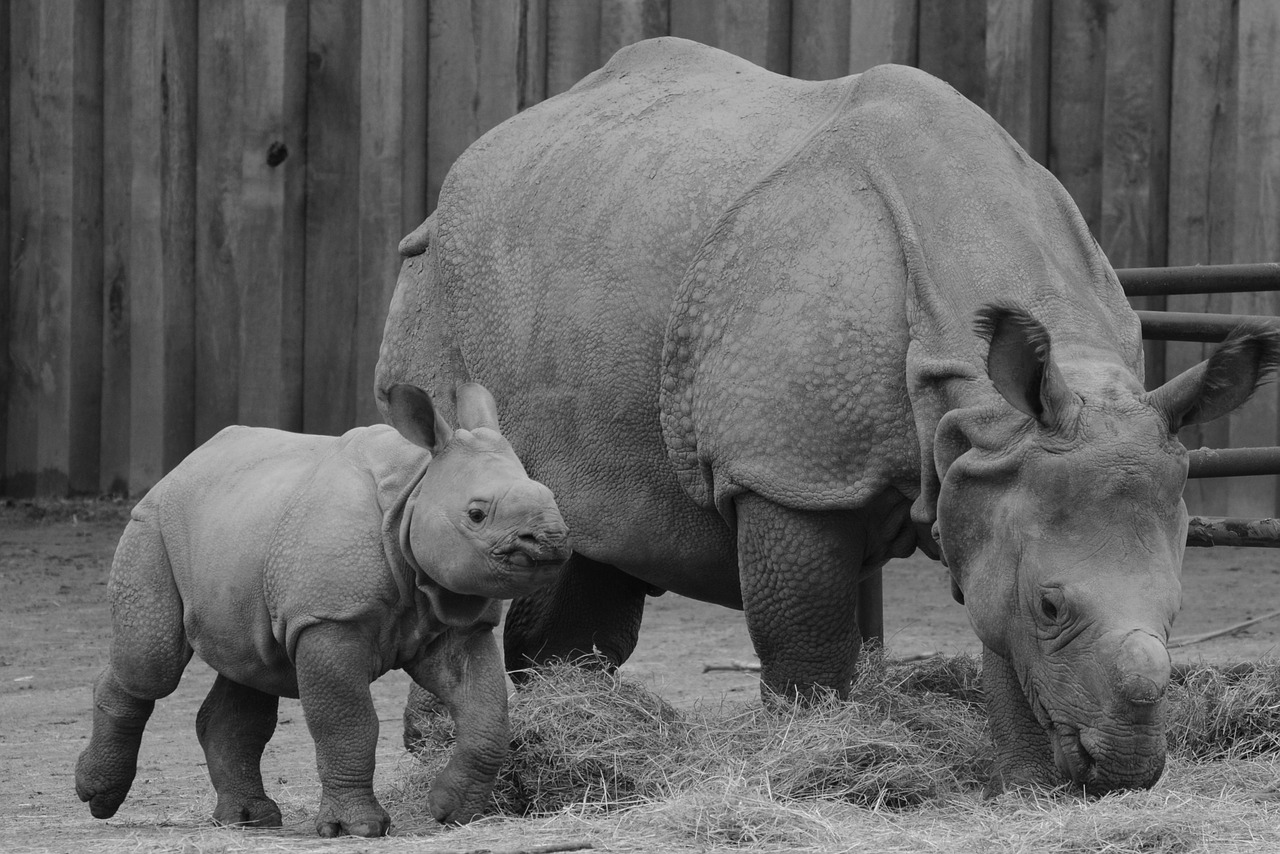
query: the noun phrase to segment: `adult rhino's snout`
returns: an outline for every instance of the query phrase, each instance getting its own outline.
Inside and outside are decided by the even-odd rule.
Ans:
[[[1167,648],[1160,639],[1145,631],[1135,630],[1130,632],[1121,640],[1116,661],[1116,671],[1118,679],[1117,692],[1120,699],[1138,707],[1153,706],[1161,700],[1169,684],[1171,673],[1171,663]]]

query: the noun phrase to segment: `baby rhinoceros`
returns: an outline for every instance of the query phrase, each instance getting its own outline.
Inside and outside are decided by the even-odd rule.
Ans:
[[[388,425],[358,428],[337,437],[303,435],[261,428],[228,427],[190,455],[139,502],[118,546],[109,580],[114,632],[109,663],[95,683],[93,735],[76,768],[76,790],[97,818],[110,818],[125,798],[135,775],[141,736],[156,699],[171,694],[194,651],[219,674],[195,721],[217,798],[213,819],[220,824],[281,825],[280,808],[264,793],[259,760],[276,724],[278,696],[298,697],[315,744],[322,792],[316,826],[320,836],[385,834],[391,822],[372,790],[378,723],[368,683],[396,667],[441,699],[455,722],[457,738],[450,761],[434,781],[427,804],[440,822],[467,822],[484,808],[509,744],[504,670],[493,633],[502,599],[525,594],[553,579],[569,556],[566,527],[550,490],[529,477],[499,429],[493,397],[482,387],[471,382],[457,388],[457,432],[437,414],[428,394],[409,384],[391,389]]]

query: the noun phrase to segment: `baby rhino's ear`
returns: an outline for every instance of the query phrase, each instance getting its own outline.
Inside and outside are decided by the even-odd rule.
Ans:
[[[452,430],[435,409],[429,394],[420,388],[410,384],[396,384],[388,390],[389,415],[392,425],[409,441],[435,454],[439,453],[452,437]]]

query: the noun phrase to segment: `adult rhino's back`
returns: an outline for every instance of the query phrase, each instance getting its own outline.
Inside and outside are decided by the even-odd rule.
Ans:
[[[424,351],[395,337],[419,334],[451,352],[449,367],[434,378],[439,386],[464,378],[484,382],[503,405],[504,429],[532,474],[554,488],[580,551],[641,575],[654,584],[733,605],[739,601],[731,535],[720,518],[691,504],[671,469],[657,413],[663,337],[677,288],[701,243],[731,205],[827,119],[847,95],[851,80],[812,83],[778,76],[724,52],[678,39],[655,39],[620,51],[608,64],[566,93],[524,112],[485,135],[458,160],[445,181],[431,231],[431,248],[415,269],[420,277],[436,277],[429,303],[409,312],[398,294],[383,351],[379,388],[389,376],[423,379],[436,366],[405,363]],[[691,567],[709,562],[722,564],[723,578],[714,582]],[[416,332],[395,329],[397,311],[416,316]],[[652,568],[669,564],[679,577]]]

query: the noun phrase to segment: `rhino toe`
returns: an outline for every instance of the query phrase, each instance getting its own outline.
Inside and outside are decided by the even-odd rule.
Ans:
[[[215,824],[223,826],[243,826],[267,828],[277,828],[282,826],[282,815],[277,803],[268,797],[240,798],[220,795],[212,817]]]

